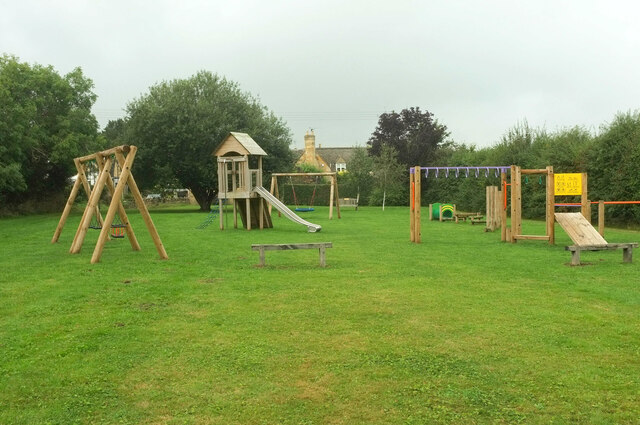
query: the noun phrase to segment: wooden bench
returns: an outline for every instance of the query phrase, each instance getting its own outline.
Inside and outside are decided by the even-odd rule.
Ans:
[[[638,243],[608,243],[584,217],[581,213],[555,213],[555,218],[571,239],[575,245],[565,247],[565,250],[572,252],[571,265],[575,266],[580,265],[580,253],[583,251],[595,251],[623,249],[623,262],[628,263],[632,263],[632,249],[638,247]]]
[[[326,248],[332,248],[332,242],[320,242],[318,243],[306,243],[284,244],[252,244],[250,248],[254,251],[259,251],[260,261],[260,266],[265,266],[265,251],[299,250],[300,249],[319,249],[319,260],[321,268],[326,266],[326,255],[325,257]]]
[[[455,222],[457,223],[461,220],[466,222],[467,218],[468,218],[473,222],[474,219],[482,219],[483,217],[481,213],[475,212],[470,213],[460,212],[455,212],[454,215]]]
[[[341,207],[355,207],[356,212],[357,211],[359,202],[358,198],[341,198],[338,200],[340,208]]]
[[[632,263],[632,249],[638,247],[638,243],[608,243],[604,245],[592,245],[580,246],[574,245],[565,247],[565,250],[570,251],[572,255],[571,260],[571,265],[580,265],[580,255],[581,251],[594,251],[623,249],[623,262],[628,263]]]

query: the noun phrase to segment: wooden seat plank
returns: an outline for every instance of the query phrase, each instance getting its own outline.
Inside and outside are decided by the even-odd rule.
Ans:
[[[587,220],[581,213],[555,213],[556,220],[575,244],[580,246],[587,245],[605,245],[608,243]]]
[[[638,247],[638,243],[608,243],[584,217],[581,213],[555,213],[555,218],[571,239],[575,245],[564,248],[572,253],[571,265],[580,265],[580,255],[581,251],[595,251],[623,249],[623,262],[628,263],[632,263],[632,250]]]

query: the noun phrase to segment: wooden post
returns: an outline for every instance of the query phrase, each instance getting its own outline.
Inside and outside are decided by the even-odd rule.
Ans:
[[[264,229],[264,216],[265,212],[264,205],[264,201],[262,198],[258,198],[259,204],[258,210],[259,216],[259,229],[262,230]]]
[[[251,207],[250,198],[246,198],[245,202],[246,212],[245,210],[246,220],[246,228],[249,232],[251,229]]]
[[[501,216],[501,241],[506,241],[510,238],[507,238],[507,202],[506,204],[507,197],[506,174],[505,172],[501,172],[501,178],[500,176],[501,186],[501,196],[499,201]]]
[[[429,210],[429,220],[432,221],[433,219],[433,212],[432,207],[433,209],[433,204],[429,204],[428,206]]]
[[[233,209],[234,225],[234,229],[237,229],[238,227],[238,208],[237,203],[240,201],[236,199],[233,199]]]
[[[336,176],[332,176],[331,179],[330,193],[329,208],[329,219],[331,220],[333,216],[333,212],[334,192],[335,189],[334,184],[334,177]]]
[[[421,243],[421,167],[416,165],[414,174],[415,188],[414,195],[415,199],[414,203],[415,211],[414,217],[415,221],[414,228],[415,233],[416,243]]]
[[[511,168],[511,234],[510,243],[517,243],[516,235],[517,236],[522,234],[521,221],[521,167],[512,165]]]
[[[85,169],[84,160],[80,158],[75,158],[74,161],[84,188],[87,195],[87,199],[90,199],[92,191],[86,175]],[[103,220],[99,208],[99,202],[94,209],[94,213],[96,217],[96,220],[101,227],[104,221]],[[95,154],[85,161],[94,160],[98,164],[102,164],[97,161],[98,154]],[[103,170],[99,167],[102,165],[98,165],[98,175]]]
[[[103,249],[109,235],[110,229],[123,193],[126,182],[130,174],[130,167],[135,155],[135,149],[131,152],[130,152],[125,163],[124,163],[120,181],[119,181],[114,194],[113,195],[108,211],[92,256],[91,263],[97,263],[100,259]],[[106,160],[110,165],[110,157]],[[105,168],[108,168],[107,163],[105,163]]]
[[[340,207],[340,203],[339,200],[340,199],[339,194],[337,178],[337,172],[333,177],[335,180],[335,200],[336,208],[338,219],[341,219]]]
[[[326,248],[323,246],[322,245],[319,249],[319,259],[320,267],[326,267]]]
[[[168,259],[168,256],[157,231],[141,194],[133,176],[131,173],[131,168],[137,149],[135,146],[130,146],[130,150],[125,161],[124,154],[120,151],[116,152],[115,156],[118,161],[122,171],[121,177],[118,183],[118,186],[123,185],[123,192],[124,190],[124,186],[128,185],[130,193],[134,198],[134,200],[144,222],[153,241],[160,258],[164,260]],[[131,160],[127,165],[130,155],[131,156]],[[123,178],[125,171],[127,177]]]
[[[87,205],[73,241],[70,253],[76,254],[80,252],[81,248],[93,215],[97,209],[98,203],[105,185],[106,183],[106,179],[110,177],[108,168],[111,166],[111,158],[108,156],[99,175],[98,180],[91,194],[91,196]],[[105,224],[103,223],[101,228],[105,229]]]
[[[485,186],[485,212],[486,230],[492,230],[492,222],[493,218],[492,209],[493,202],[492,201],[492,186]]]
[[[224,230],[224,223],[223,216],[224,212],[223,205],[224,200],[220,198],[218,198],[219,214],[219,222],[220,230]]]
[[[554,214],[555,210],[555,196],[554,173],[553,166],[546,166],[547,173],[546,180],[546,225],[547,229],[546,234],[549,238],[549,244],[554,246],[555,242],[555,232],[554,230],[555,218]]]
[[[500,223],[500,192],[497,186],[486,186],[486,231],[493,231],[497,228]]]
[[[588,177],[587,173],[581,173],[582,186],[581,201],[581,211],[582,215],[586,218],[589,223],[591,223],[591,205],[588,199]]]
[[[78,174],[64,209],[61,217],[54,233],[51,243],[56,243],[58,240],[63,229],[67,219],[69,215],[73,204],[77,195],[79,189],[82,183],[81,182],[80,175]]]
[[[272,175],[271,179],[270,190],[270,194],[274,195],[277,199],[278,198],[277,187],[277,177]],[[271,216],[272,209],[272,206],[269,202],[268,211]]]
[[[219,158],[217,159],[218,169],[218,195],[219,217],[219,226],[220,230],[224,230],[224,221],[223,216],[224,212],[222,208],[223,201],[226,197],[227,188],[226,177],[227,164]]]
[[[416,242],[415,235],[415,171],[412,167],[410,170],[410,176],[409,193],[410,197],[409,201],[410,213],[410,242]]]
[[[605,222],[605,205],[603,200],[600,200],[598,204],[598,231],[601,236],[604,236]]]
[[[123,195],[121,195],[117,203],[118,208],[117,211],[121,219],[122,223],[126,225],[125,232],[133,250],[138,251],[141,249],[136,237],[133,229],[130,223],[124,207],[121,201]],[[112,204],[115,197],[115,190],[111,176],[106,180],[106,186],[112,198]],[[103,160],[103,157],[97,157],[96,160],[100,165]],[[119,180],[122,176],[122,172],[120,172]],[[108,231],[107,239],[110,239]],[[115,162],[114,169],[117,163]],[[124,188],[122,193],[124,194]],[[103,224],[103,228],[105,227]]]

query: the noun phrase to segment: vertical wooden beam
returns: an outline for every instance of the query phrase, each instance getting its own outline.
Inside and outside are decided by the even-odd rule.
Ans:
[[[486,230],[492,230],[492,222],[493,218],[492,209],[492,186],[485,186],[485,212]]]
[[[257,182],[257,186],[261,187],[263,186],[262,175],[262,156],[258,156],[258,165]]]
[[[238,171],[237,163],[233,160],[231,162],[231,172],[230,170],[232,185],[231,184],[232,190],[232,192],[236,192],[240,178]],[[229,171],[225,166],[225,173],[227,173],[227,177],[229,175]]]
[[[554,246],[555,242],[555,218],[554,214],[555,210],[555,187],[554,180],[555,182],[553,166],[546,166],[547,173],[546,180],[546,223],[547,231],[546,233],[549,238],[549,244]]]
[[[234,225],[234,229],[237,229],[238,227],[238,204],[239,200],[234,198],[233,201],[233,207]]]
[[[506,202],[507,199],[506,172],[501,172],[501,178],[500,176],[501,186],[501,196],[499,201],[501,217],[500,216],[501,224],[501,241],[507,241],[507,208],[508,206]]]
[[[415,174],[415,204],[414,202],[415,209],[415,213],[414,217],[415,219],[415,223],[414,227],[415,233],[416,243],[421,243],[421,170],[420,166],[416,166],[414,176]]]
[[[337,172],[334,176],[335,182],[335,202],[337,215],[338,219],[341,219],[340,205],[339,202],[339,191],[337,179]]]
[[[319,249],[319,259],[320,267],[326,267],[326,248],[325,246],[321,246]]]
[[[259,205],[258,209],[259,217],[259,229],[262,230],[264,229],[264,216],[265,212],[264,205],[264,201],[263,199],[259,197],[258,200]]]
[[[329,205],[329,219],[331,220],[333,217],[333,212],[334,194],[335,189],[334,182],[334,177],[336,176],[331,176],[330,196]]]
[[[429,213],[429,220],[432,221],[433,219],[433,204],[429,204],[428,206],[429,210],[428,215]]]
[[[409,201],[410,219],[410,242],[416,242],[415,235],[415,169],[411,167],[410,172],[409,193],[410,197]]]
[[[604,237],[605,221],[605,205],[603,200],[600,200],[598,204],[598,233]]]
[[[224,213],[223,204],[224,200],[222,198],[218,197],[219,215],[219,222],[220,230],[224,230],[224,222],[223,217]]]
[[[250,198],[246,198],[245,201],[245,205],[246,209],[245,213],[246,217],[246,228],[249,232],[252,228],[251,223],[251,207]]]
[[[586,218],[589,223],[591,223],[591,206],[590,202],[588,198],[588,176],[586,172],[581,174],[582,185],[581,202],[581,211],[582,215]]]
[[[251,192],[252,188],[251,186],[252,182],[251,177],[251,173],[249,165],[249,157],[248,155],[244,155],[244,161],[242,165],[242,166],[244,173],[244,180],[243,187],[246,193],[247,192]]]
[[[511,239],[511,243],[516,243],[517,241],[516,236],[522,234],[521,219],[521,167],[512,165],[511,168]]]
[[[168,256],[155,226],[133,176],[131,172],[131,168],[138,148],[130,145],[130,150],[125,160],[122,151],[116,151],[116,156],[122,171],[121,177],[118,183],[118,187],[122,184],[122,191],[124,191],[124,187],[128,185],[131,194],[134,198],[137,207],[152,239],[160,258],[166,260]],[[120,193],[120,200],[123,193]]]

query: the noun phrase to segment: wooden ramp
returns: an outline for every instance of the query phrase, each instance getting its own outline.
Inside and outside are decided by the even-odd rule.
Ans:
[[[555,213],[555,219],[560,225],[575,244],[581,246],[607,245],[607,242],[587,220],[581,213]]]
[[[581,251],[595,251],[623,249],[623,262],[632,263],[632,249],[638,247],[638,243],[608,243],[586,219],[581,213],[555,213],[555,218],[571,239],[575,245],[564,248],[572,253],[571,265],[580,265],[580,255]]]

